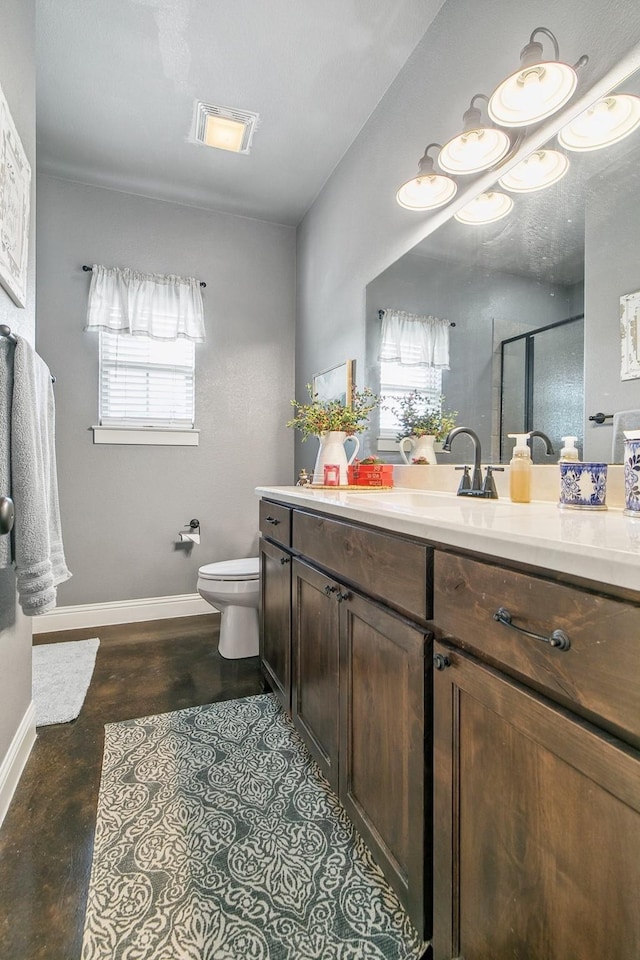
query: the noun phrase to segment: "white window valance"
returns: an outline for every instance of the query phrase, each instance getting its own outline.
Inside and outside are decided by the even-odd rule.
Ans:
[[[199,282],[194,278],[142,273],[126,268],[108,268],[94,263],[93,267],[85,331],[103,330],[136,336],[144,336],[159,340],[174,340],[181,338],[201,342],[205,340],[204,311]]]
[[[384,309],[382,313],[382,324],[379,360],[398,363],[404,366],[424,366],[449,370],[449,337],[450,325],[449,321],[430,316],[422,316],[395,309]]]

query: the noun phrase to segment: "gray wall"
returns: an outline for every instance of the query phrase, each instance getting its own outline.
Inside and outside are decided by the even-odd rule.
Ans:
[[[33,172],[35,168],[35,40],[34,34],[35,6],[33,0],[3,0],[0,12],[0,83]],[[0,765],[4,758],[31,701],[31,621],[23,617],[16,603],[15,575],[12,570],[0,571]],[[26,308],[18,308],[0,286],[0,323],[5,323],[32,343],[35,339],[35,176],[32,180],[28,287]]]
[[[621,381],[620,309],[619,296],[640,290],[640,259],[637,240],[640,217],[640,173],[636,165],[633,175],[618,181],[614,176],[595,181],[587,199],[586,214],[585,275],[585,379],[585,408],[587,417],[599,411],[609,414],[617,411],[640,408],[640,379]],[[612,453],[612,420],[600,425],[587,422],[585,433],[585,459],[610,461]]]
[[[419,314],[430,314],[457,323],[450,331],[450,371],[443,371],[443,390],[446,408],[456,410],[458,424],[472,427],[480,438],[484,460],[491,459],[493,391],[494,318],[516,325],[518,333],[564,319],[570,315],[573,289],[539,282],[534,279],[486,270],[477,266],[407,254],[367,286],[367,380],[375,390],[379,384],[379,372],[376,360],[381,324],[378,314],[379,308],[392,307]],[[465,462],[465,442],[459,439],[448,462]]]
[[[58,602],[65,605],[195,593],[198,565],[222,559],[254,555],[257,551],[258,505],[253,491],[257,484],[290,483],[293,477],[293,436],[285,426],[293,393],[295,231],[291,228],[44,177],[38,181],[38,348],[56,376],[58,462],[62,521],[66,558],[74,577],[59,588]],[[98,377],[98,335],[83,332],[90,278],[80,265],[94,262],[162,273],[196,276],[205,281],[206,344],[196,345],[196,425],[200,430],[200,447],[94,445],[90,425],[97,423]],[[202,523],[202,542],[189,553],[175,547],[179,530],[194,516]]]
[[[580,83],[584,89],[601,77],[636,43],[640,33],[640,5],[630,0],[568,0],[561,4],[547,0],[485,0],[480,7],[469,0],[448,0],[309,211],[298,231],[298,310],[296,356],[296,393],[300,398],[313,372],[351,357],[356,359],[358,381],[363,381],[366,320],[365,285],[416,244],[426,234],[430,216],[400,209],[394,198],[398,186],[413,175],[426,143],[444,140],[457,132],[471,96],[478,91],[487,91],[517,65],[519,52],[536,25],[548,25],[559,38],[561,58],[574,63],[583,52],[590,55],[589,65],[581,72]]]

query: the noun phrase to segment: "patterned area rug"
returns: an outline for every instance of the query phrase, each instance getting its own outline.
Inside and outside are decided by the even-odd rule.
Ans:
[[[93,862],[82,951],[83,960],[310,960],[418,960],[426,950],[396,898],[273,695],[263,695],[107,725]]]

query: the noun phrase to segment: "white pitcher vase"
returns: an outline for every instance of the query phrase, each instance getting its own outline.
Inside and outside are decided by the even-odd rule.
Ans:
[[[403,438],[399,443],[399,447],[402,458],[405,464],[411,465],[414,460],[425,459],[428,464],[437,464],[434,444],[435,440],[435,435],[427,435],[418,437],[411,435]],[[411,451],[411,461],[407,456],[405,452],[405,445],[408,441],[410,445]]]
[[[359,449],[359,441],[358,436],[341,431],[326,431],[319,435],[320,446],[318,452],[313,474],[313,484],[324,484],[324,464],[337,464],[339,468],[339,485],[348,485],[347,467],[353,462]],[[349,459],[347,459],[344,445],[346,440],[354,441],[355,446]]]

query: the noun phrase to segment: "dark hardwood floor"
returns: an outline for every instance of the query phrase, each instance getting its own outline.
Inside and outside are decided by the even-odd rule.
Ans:
[[[90,872],[105,723],[171,711],[195,705],[253,695],[262,691],[258,658],[225,661],[217,652],[218,616],[202,616],[37,635],[33,642],[45,643],[99,636],[101,641],[93,677],[80,716],[72,723],[38,728],[38,737],[0,832],[0,957],[4,960],[80,960],[85,905]]]

